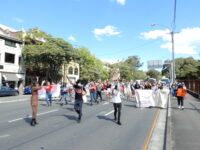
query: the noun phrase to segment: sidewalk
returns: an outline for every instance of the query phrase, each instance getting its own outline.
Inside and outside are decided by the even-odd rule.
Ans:
[[[171,101],[171,130],[172,138],[171,136],[172,148],[174,150],[200,150],[200,100],[193,97],[189,94],[187,94],[185,99],[184,101],[184,105],[185,109],[184,110],[178,109],[177,103],[177,99],[176,98],[172,98]]]

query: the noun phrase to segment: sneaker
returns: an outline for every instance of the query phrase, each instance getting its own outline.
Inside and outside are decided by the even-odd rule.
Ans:
[[[31,126],[35,126],[35,122],[34,119],[32,119],[30,124]]]
[[[63,103],[59,104],[62,106],[63,106]]]
[[[118,121],[117,123],[118,125],[122,125],[121,122]]]
[[[178,106],[178,109],[181,109],[181,106]]]
[[[81,123],[81,119],[78,118],[77,121],[77,123]]]
[[[184,110],[184,106],[180,107],[183,109],[181,110]]]

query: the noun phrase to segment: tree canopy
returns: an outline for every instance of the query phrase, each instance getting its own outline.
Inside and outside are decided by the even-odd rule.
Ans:
[[[36,73],[36,75],[46,77],[46,79],[54,79],[55,82],[59,79],[61,75],[59,71],[61,67],[64,62],[68,62],[70,57],[72,57],[76,55],[73,51],[73,49],[72,45],[60,38],[55,38],[50,35],[46,34],[45,32],[41,31],[37,28],[33,28],[26,32],[24,39],[25,44],[23,47],[23,58],[27,69]]]
[[[198,60],[193,59],[195,58],[189,57],[187,58],[179,58],[175,59],[175,69],[176,79],[186,79],[190,80],[195,79],[200,79],[200,61]],[[162,73],[163,75],[168,76],[170,75],[170,66],[171,68],[170,64],[166,64],[163,66]],[[165,61],[168,62],[170,61]]]
[[[108,70],[105,68],[103,63],[93,55],[90,52],[88,48],[84,47],[80,48],[75,50],[78,52],[79,58],[78,60],[77,60],[80,65],[80,78],[83,80],[87,81],[96,80],[96,81],[100,79],[103,80],[109,79],[108,78]]]

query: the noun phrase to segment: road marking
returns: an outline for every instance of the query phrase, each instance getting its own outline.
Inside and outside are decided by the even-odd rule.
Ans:
[[[160,109],[157,109],[156,113],[155,113],[153,121],[151,127],[148,132],[147,137],[146,137],[143,145],[141,150],[147,150],[152,136],[154,128],[155,128],[158,118],[160,111]]]
[[[101,105],[104,105],[109,104],[109,102],[106,102]]]
[[[56,112],[60,109],[55,109],[53,110],[41,113],[40,113],[36,116],[39,116],[50,113],[55,112]]]
[[[10,136],[11,135],[5,134],[7,135],[0,135],[0,138],[6,138]]]
[[[16,122],[17,121],[29,118],[33,117],[31,115],[27,115],[29,116],[24,118],[19,118],[8,121],[8,123]],[[50,113],[55,112],[56,112],[60,109],[55,109],[53,110],[49,110],[51,111],[43,112],[36,115],[39,116]]]
[[[6,100],[0,101],[0,104],[6,103],[10,103],[19,102],[28,101],[30,99],[21,99],[17,100],[10,100],[4,101]]]
[[[105,116],[107,116],[113,113],[115,111],[113,110],[109,112],[104,115]]]

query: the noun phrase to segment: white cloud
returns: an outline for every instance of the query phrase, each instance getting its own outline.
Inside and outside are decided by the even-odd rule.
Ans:
[[[74,36],[70,35],[68,38],[68,40],[72,41],[73,42],[77,42],[76,38]]]
[[[93,34],[94,32],[94,34],[97,39],[98,40],[102,40],[101,37],[102,36],[114,36],[119,35],[122,33],[118,31],[117,32],[117,28],[113,26],[109,25],[105,26],[104,28],[98,29],[99,28],[94,29]]]
[[[198,48],[200,48],[200,27],[195,27],[197,28],[187,28],[183,29],[179,32],[174,34],[175,49],[175,53],[180,54],[198,54],[197,49]],[[161,38],[165,43],[159,46],[162,48],[165,48],[169,50],[171,53],[171,46],[172,48],[171,41],[171,37],[170,30],[152,30],[154,31],[140,33],[142,38],[147,40],[152,39],[156,39]]]
[[[114,1],[121,5],[125,5],[126,1],[127,0],[111,0],[109,1]]]
[[[12,19],[18,23],[23,23],[23,20],[17,17]]]

